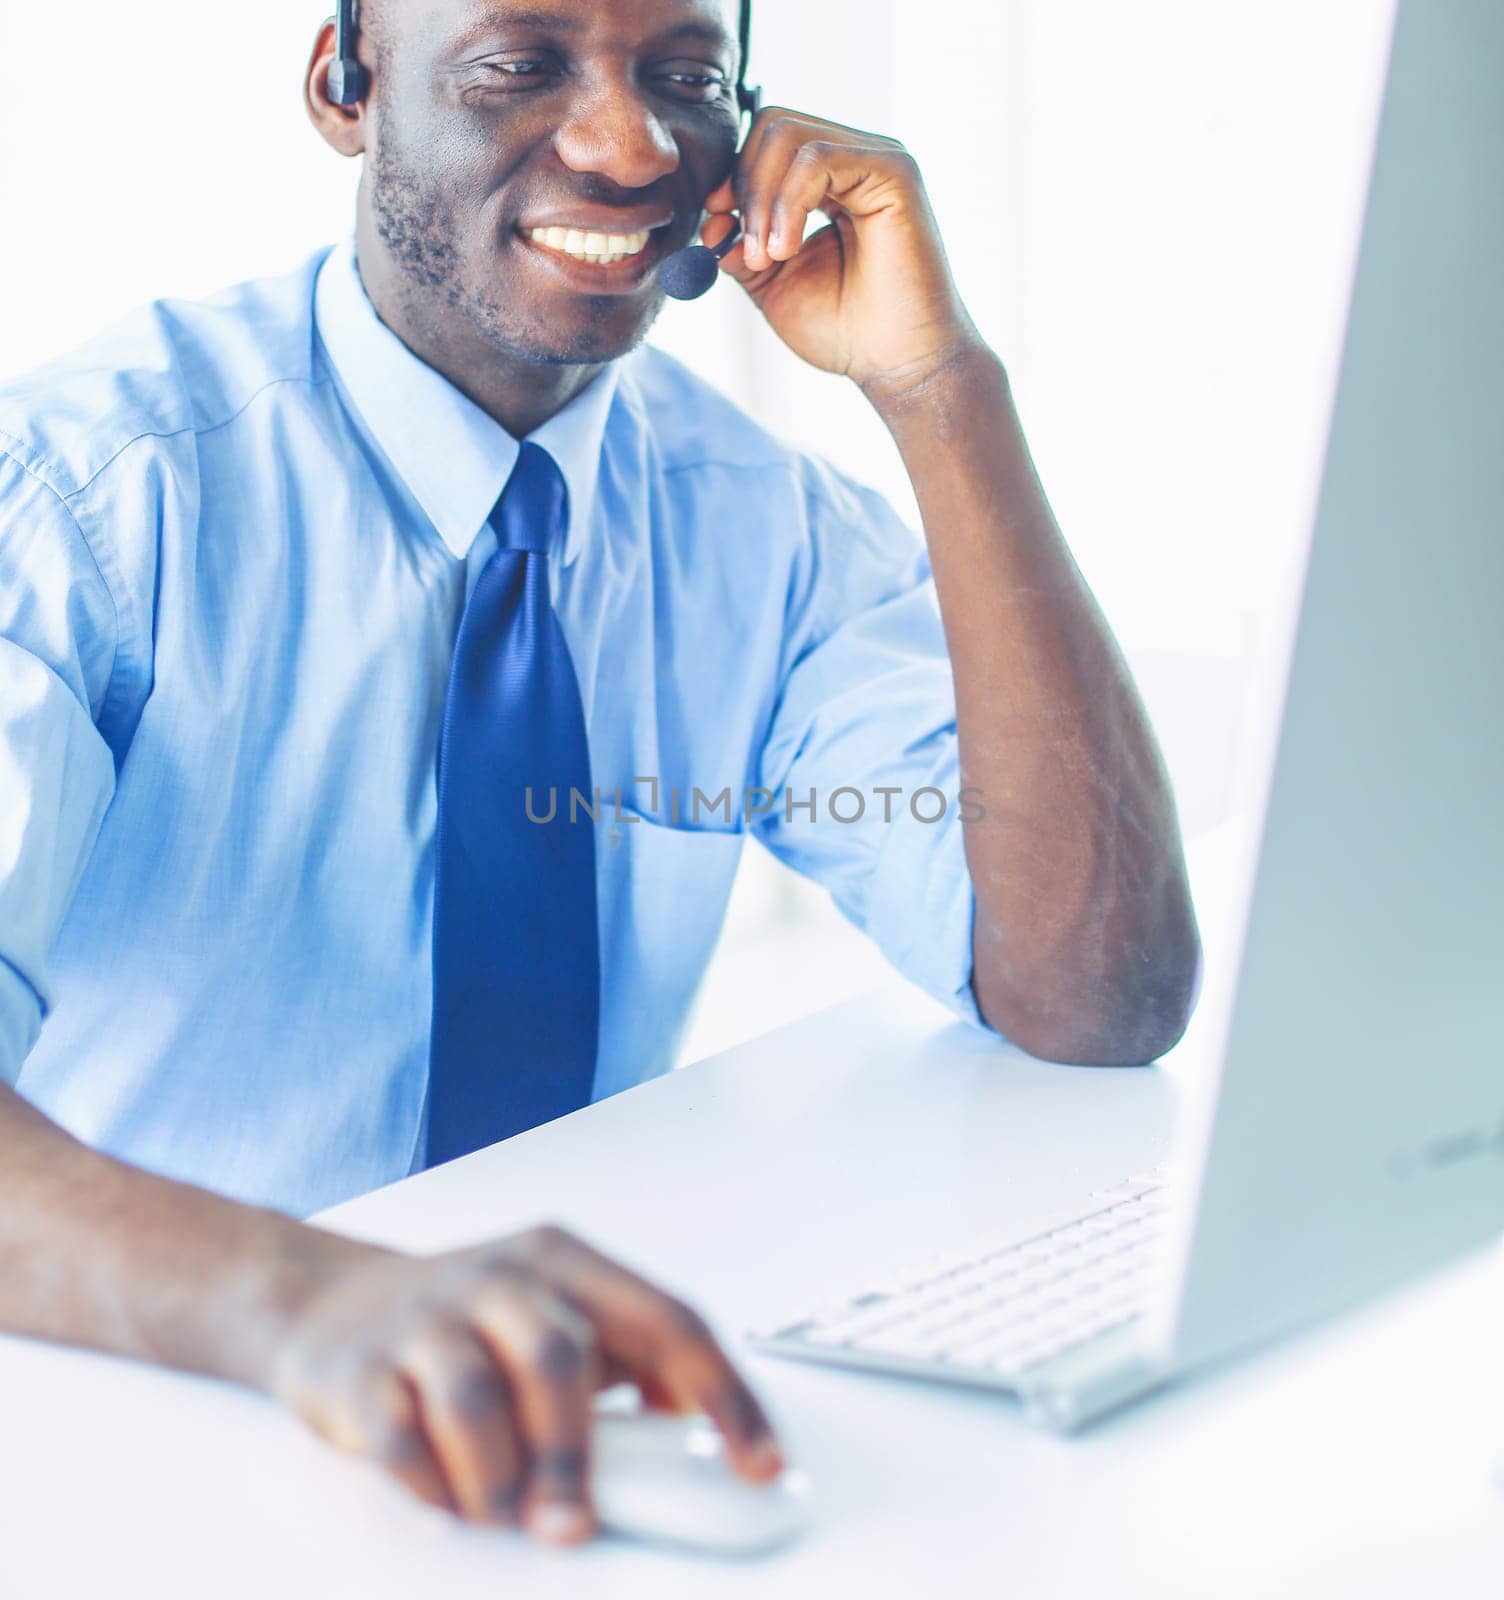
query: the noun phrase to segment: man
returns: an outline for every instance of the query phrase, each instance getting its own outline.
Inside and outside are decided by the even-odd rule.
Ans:
[[[898,142],[772,107],[737,153],[737,46],[725,0],[387,0],[362,8],[360,103],[331,99],[332,27],[321,30],[305,82],[312,121],[336,151],[366,157],[354,240],[288,278],[243,286],[205,305],[159,304],[87,353],[12,387],[0,402],[0,1077],[0,1264],[0,1326],[256,1384],[435,1504],[568,1543],[590,1533],[586,1422],[598,1386],[631,1377],[653,1403],[708,1410],[745,1476],[768,1478],[780,1455],[756,1401],[695,1313],[556,1228],[426,1262],[336,1238],[292,1219],[666,1070],[748,831],[821,882],[905,972],[967,1017],[1042,1057],[1081,1063],[1146,1063],[1181,1035],[1200,961],[1172,800],[1143,709],[1035,479],[1002,367],[960,305],[915,164]],[[874,492],[768,435],[643,339],[662,303],[654,267],[673,249],[725,239],[738,209],[746,235],[722,261],[794,353],[858,385],[888,425],[915,486],[927,550]],[[812,209],[832,221],[803,242]]]

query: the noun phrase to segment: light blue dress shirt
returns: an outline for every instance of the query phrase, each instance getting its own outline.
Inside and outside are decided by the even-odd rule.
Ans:
[[[435,754],[450,661],[467,593],[495,545],[486,521],[513,466],[518,443],[380,323],[345,243],[287,276],[238,286],[205,303],[157,302],[78,352],[0,391],[0,1077],[85,1141],[155,1171],[302,1215],[406,1175],[421,1148],[430,1021]],[[561,463],[572,512],[549,581],[582,691],[596,786],[603,997],[597,1099],[669,1070],[717,934],[747,834],[820,883],[905,975],[982,1028],[970,988],[973,899],[963,855],[953,685],[923,541],[878,493],[773,437],[670,356],[647,345],[610,364],[573,402],[529,436]]]

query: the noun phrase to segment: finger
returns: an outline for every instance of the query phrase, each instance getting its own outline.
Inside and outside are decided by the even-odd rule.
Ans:
[[[510,1386],[484,1341],[466,1327],[457,1326],[426,1334],[404,1355],[403,1365],[416,1388],[423,1428],[459,1513],[477,1523],[514,1523],[519,1517],[523,1476],[523,1461]]]
[[[649,1409],[676,1413],[681,1410],[680,1401],[662,1381],[652,1374],[635,1373],[619,1360],[602,1354],[601,1388],[607,1389],[623,1384],[629,1384],[637,1390],[643,1404]]]
[[[736,196],[732,177],[728,175],[726,179],[705,198],[702,209],[713,214],[733,212],[736,208]]]
[[[524,1442],[525,1470],[521,1517],[536,1536],[554,1543],[576,1544],[595,1531],[596,1518],[589,1487],[592,1403],[601,1375],[591,1324],[569,1304],[540,1285],[513,1282],[481,1291],[474,1308],[475,1327],[508,1377]]]
[[[719,260],[719,269],[734,278],[751,292],[755,294],[777,269],[778,264],[774,262],[771,269],[755,271],[746,264],[743,239],[739,239]],[[736,220],[719,213],[709,218],[702,229],[701,243],[713,249],[733,232],[737,225]]]
[[[444,1473],[423,1429],[418,1399],[407,1379],[394,1371],[367,1383],[350,1418],[333,1427],[320,1426],[320,1431],[340,1448],[372,1460],[422,1501],[452,1512],[457,1509]]]
[[[811,210],[822,210],[833,217],[840,212],[873,214],[914,190],[918,175],[912,158],[899,141],[789,115],[769,130],[760,143],[743,180],[741,209],[747,234],[746,260],[753,269],[767,267],[797,252],[803,241],[803,227]],[[774,252],[769,246],[782,209],[781,248]]]
[[[704,224],[701,231],[701,243],[712,249],[735,231],[738,225],[738,218],[725,214],[712,214]]]
[[[822,141],[806,141],[795,153],[769,206],[769,220],[765,251],[771,261],[787,261],[802,248],[806,225],[811,214],[829,199],[832,177],[830,157],[834,147]]]
[[[750,135],[739,157],[735,176],[737,197],[745,234],[742,248],[747,249],[760,237],[764,222],[764,193],[782,169],[770,161],[770,151],[775,160],[780,148],[791,153],[798,136],[782,113],[775,110],[770,114],[765,111]],[[759,253],[758,260],[761,267],[769,264]]]
[[[832,126],[779,106],[768,106],[763,108],[754,122],[737,156],[731,176],[737,200],[737,209],[744,211],[752,196],[751,192],[759,165],[764,161],[769,144],[782,141],[791,151],[803,138],[816,137]]]
[[[710,1417],[726,1440],[731,1463],[742,1476],[759,1483],[775,1477],[785,1465],[783,1454],[760,1402],[720,1346],[705,1321],[686,1304],[645,1286],[644,1296],[629,1318],[624,1318],[618,1344],[625,1358],[672,1400],[679,1414],[702,1412]]]
[[[509,1248],[527,1250],[533,1269],[584,1311],[594,1324],[604,1354],[619,1361],[639,1381],[652,1381],[668,1394],[682,1411],[703,1411],[711,1417],[727,1440],[729,1457],[739,1473],[754,1481],[767,1481],[784,1466],[782,1453],[761,1405],[698,1313],[560,1228],[535,1230],[522,1241],[509,1241]]]
[[[771,122],[778,115],[777,108],[765,107],[752,122],[748,134],[736,156],[727,181],[732,185],[734,209],[742,210],[746,199],[748,175],[751,171],[756,152],[762,141]]]
[[[807,142],[820,140],[822,134],[830,131],[831,125],[775,108],[749,137],[738,163],[737,191],[747,239],[748,265],[762,269],[771,264],[766,248],[770,224],[772,202],[798,150]]]

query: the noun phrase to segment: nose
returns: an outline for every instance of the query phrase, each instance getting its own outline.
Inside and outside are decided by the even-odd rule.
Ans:
[[[680,160],[677,142],[631,83],[612,78],[575,97],[566,118],[555,134],[555,147],[562,162],[573,171],[604,174],[623,188],[642,188],[679,169]]]

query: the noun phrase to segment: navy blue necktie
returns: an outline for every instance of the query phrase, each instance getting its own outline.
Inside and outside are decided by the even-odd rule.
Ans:
[[[434,1001],[430,1056],[427,1166],[450,1160],[581,1107],[591,1099],[599,1023],[599,968],[593,823],[583,807],[572,818],[571,789],[592,798],[590,763],[581,699],[569,649],[550,602],[547,552],[562,536],[568,513],[566,486],[556,463],[544,449],[526,440],[491,521],[500,545],[477,580],[462,618],[446,696],[438,759],[438,819],[433,941]]]

